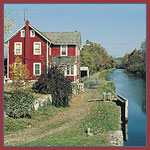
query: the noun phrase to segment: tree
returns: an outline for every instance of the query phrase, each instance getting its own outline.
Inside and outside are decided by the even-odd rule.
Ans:
[[[44,94],[51,94],[52,96],[52,105],[56,106],[57,107],[64,107],[68,106],[70,99],[71,101],[72,93],[72,80],[67,77],[65,77],[63,72],[62,71],[58,66],[54,66],[52,65],[50,69],[49,67],[47,71],[46,69],[43,74],[40,77],[37,82],[36,81],[32,88],[32,89],[39,93]]]
[[[135,75],[138,76],[145,78],[146,78],[146,41],[145,41],[141,43],[141,47],[140,50],[135,49],[129,54],[127,54],[123,57],[121,65],[124,69],[126,69],[127,72]]]
[[[101,70],[102,69],[107,69],[115,67],[116,62],[115,61],[113,57],[108,55],[105,49],[106,48],[103,48],[100,44],[91,42],[92,41],[87,40],[85,45],[83,47],[81,51],[80,59],[81,65],[81,66],[85,66],[89,67],[90,74]]]
[[[13,21],[14,18],[9,15],[11,14],[6,14],[4,17],[4,32],[5,34],[9,34],[12,30],[12,29],[15,25],[15,23]]]
[[[16,88],[20,88],[18,87],[22,86],[23,82],[28,81],[29,77],[30,77],[30,73],[28,69],[27,70],[27,66],[26,64],[22,64],[22,59],[18,57],[16,57],[15,61],[10,66],[11,69],[10,73],[14,84]]]

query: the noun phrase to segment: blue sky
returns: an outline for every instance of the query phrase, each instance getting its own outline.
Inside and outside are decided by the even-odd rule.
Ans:
[[[30,13],[25,16],[31,22],[29,23],[38,29],[43,32],[61,32],[74,31],[76,30],[81,32],[82,40],[83,45],[87,39],[93,42],[99,43],[105,48],[109,55],[117,57],[123,56],[127,53],[131,52],[135,48],[139,49],[142,41],[146,40],[146,4],[4,4],[4,13],[10,13],[14,17],[14,21],[16,25],[12,32],[14,32],[21,27],[24,23],[24,16],[19,12],[23,12],[25,8],[27,13],[28,12]]]

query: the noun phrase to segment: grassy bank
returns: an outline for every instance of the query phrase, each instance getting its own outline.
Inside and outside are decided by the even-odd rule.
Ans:
[[[76,112],[79,111],[78,108],[80,104],[80,101],[82,101],[82,108],[80,109],[85,109],[83,106],[91,106],[87,112],[86,110],[86,115],[81,120],[79,119],[70,127],[55,133],[30,142],[23,142],[16,145],[21,146],[109,146],[109,140],[107,135],[108,131],[115,131],[119,129],[118,122],[118,114],[119,108],[112,102],[107,103],[99,101],[87,102],[85,100],[88,95],[89,91],[80,94],[73,98],[70,104],[70,108],[56,108],[50,105],[46,106],[40,108],[32,119],[5,119],[5,134],[10,132],[14,132],[21,129],[26,128],[32,128],[44,123],[44,121],[51,121],[51,118],[57,118],[58,114],[64,113],[67,117],[71,113],[75,116],[71,116],[73,119],[76,115]],[[115,93],[115,86],[112,82],[106,81],[106,74],[113,70],[106,70],[108,71],[103,71],[99,73],[94,74],[92,77],[96,78],[100,81],[100,85],[96,88],[91,90],[93,97],[97,95],[101,100],[103,92],[108,92]],[[42,130],[47,132],[57,128],[63,126],[67,123],[71,124],[70,119],[65,121],[60,119],[60,121],[50,125],[48,124],[43,126]],[[87,128],[91,128],[91,133],[95,134],[89,138],[86,133]],[[10,129],[7,128],[11,125]]]
[[[38,107],[40,108],[36,111],[35,112],[31,119],[25,118],[13,119],[15,118],[4,118],[4,132],[5,136],[7,134],[11,134],[17,131],[22,130],[26,128],[29,128],[38,126],[41,123],[39,122],[45,121],[50,119],[56,115],[69,109],[69,107],[65,108],[57,108],[51,105],[51,102],[47,102],[49,103],[43,105],[43,107]]]
[[[110,103],[94,102],[94,104],[90,113],[90,114],[85,117],[82,121],[77,123],[74,127],[55,134],[30,142],[26,142],[18,145],[19,146],[109,146],[109,142],[107,134],[108,131],[114,131],[118,129],[118,109],[117,109],[115,104],[114,103]],[[87,128],[90,128],[92,133],[95,135],[91,137],[87,137],[86,132]]]

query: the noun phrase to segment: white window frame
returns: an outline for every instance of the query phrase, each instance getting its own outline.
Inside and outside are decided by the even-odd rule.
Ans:
[[[37,76],[41,75],[41,63],[33,63],[33,75]],[[35,65],[39,65],[39,74],[35,74]]]
[[[20,33],[21,31],[21,37],[25,37],[25,30],[21,30]]]
[[[60,48],[60,56],[68,56],[68,46],[66,45],[61,45]],[[62,55],[62,46],[66,46],[66,55]]]
[[[35,31],[33,30],[30,30],[30,37],[35,37],[35,35]],[[34,34],[32,34],[32,31],[34,32]]]
[[[41,55],[41,42],[34,42],[33,45],[33,54],[36,55]],[[35,44],[36,44],[39,43],[40,45],[40,53],[38,54],[35,53]]]
[[[65,69],[65,75],[68,76],[74,76],[75,74],[75,69],[74,65],[70,65],[68,66],[66,66]],[[69,67],[69,74],[67,74],[67,68]],[[73,69],[73,74],[71,74],[71,70]],[[72,69],[72,67],[73,67],[73,68]]]
[[[15,42],[14,45],[14,55],[22,55],[22,42]],[[20,53],[18,54],[16,54],[16,45],[19,44],[20,44]]]

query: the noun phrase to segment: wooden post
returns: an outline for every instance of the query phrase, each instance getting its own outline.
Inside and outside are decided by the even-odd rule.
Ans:
[[[128,123],[125,123],[125,140],[128,141]]]
[[[125,100],[125,121],[128,122],[128,100]]]
[[[103,96],[103,101],[106,101],[106,93],[104,91]]]

